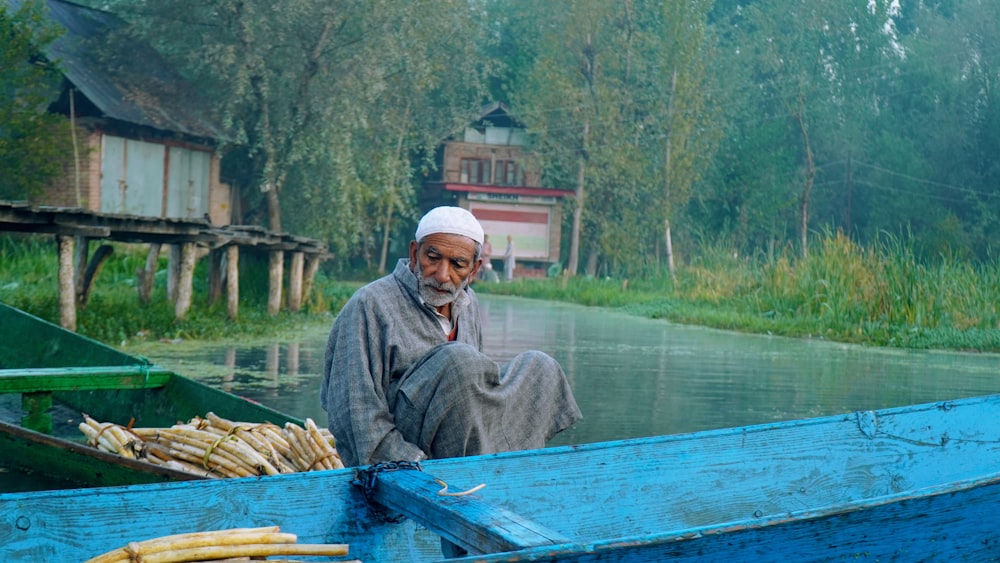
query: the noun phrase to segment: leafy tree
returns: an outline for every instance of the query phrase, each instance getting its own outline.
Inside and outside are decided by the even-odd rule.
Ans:
[[[729,50],[744,59],[751,73],[749,91],[757,95],[758,121],[775,120],[788,127],[788,139],[797,138],[799,167],[783,180],[798,185],[796,219],[800,251],[805,256],[808,252],[808,234],[817,176],[821,171],[820,163],[838,144],[834,139],[850,140],[853,135],[849,131],[867,111],[870,115],[878,102],[872,98],[871,83],[857,74],[872,62],[893,53],[896,38],[889,32],[896,7],[890,2],[819,3],[797,0],[792,5],[783,1],[760,0],[745,8],[736,8],[729,23],[740,31],[731,35]],[[840,147],[855,146],[856,142],[839,143]]]
[[[505,30],[501,44],[509,51],[503,56],[519,65],[507,74],[512,103],[531,130],[549,183],[575,186],[567,270],[574,275],[578,271],[581,253],[586,254],[586,273],[594,276],[603,260],[605,270],[628,275],[650,265],[650,257],[656,256],[666,219],[686,197],[697,178],[697,159],[690,158],[706,146],[698,145],[697,124],[704,119],[702,73],[695,55],[703,45],[705,3],[697,2],[677,6],[660,2],[630,1],[618,3],[580,0],[562,3],[562,10],[516,2],[504,3],[509,24],[520,28]]]
[[[363,56],[372,75],[370,83],[379,85],[363,106],[356,107],[355,122],[329,131],[330,141],[318,146],[316,162],[301,171],[331,175],[326,181],[317,183],[296,173],[296,189],[293,202],[298,218],[296,225],[307,232],[326,232],[342,248],[357,248],[364,267],[384,273],[391,247],[405,255],[405,245],[413,235],[408,226],[416,219],[419,186],[434,167],[434,148],[445,138],[462,129],[485,100],[485,78],[492,70],[490,61],[479,56],[484,27],[479,14],[460,1],[400,3],[394,16],[382,19],[381,40],[365,47],[371,51]],[[316,203],[330,197],[345,205],[346,212]]]
[[[575,184],[575,199],[573,203],[569,253],[566,270],[575,275],[578,269],[583,219],[587,208],[587,175],[589,140],[593,106],[591,100],[593,93],[592,84],[599,74],[595,63],[594,36],[604,12],[602,2],[574,2],[559,11],[540,3],[498,2],[493,7],[494,13],[506,13],[507,25],[503,31],[508,49],[518,48],[526,54],[518,60],[524,66],[510,69],[510,79],[517,87],[511,93],[511,102],[515,111],[529,126],[547,183],[556,185],[571,181]]]
[[[58,96],[61,75],[57,67],[58,61],[48,61],[42,54],[46,46],[58,37],[59,32],[49,24],[44,12],[44,3],[36,0],[26,2],[16,10],[0,4],[0,199],[29,199],[37,194],[54,178],[59,175],[71,152],[69,129],[65,118],[45,111]]]
[[[702,171],[714,156],[720,133],[717,105],[711,94],[713,88],[708,70],[715,57],[715,50],[709,42],[707,20],[712,1],[653,4],[643,20],[646,43],[642,59],[643,97],[648,103],[643,112],[648,118],[641,129],[648,135],[645,160],[655,165],[650,175],[663,188],[650,202],[661,211],[658,215],[663,224],[663,240],[669,272],[673,275],[675,266],[671,229],[672,219],[686,204],[702,179]]]
[[[344,258],[359,258],[364,266],[384,270],[390,239],[398,229],[392,219],[414,215],[414,190],[427,163],[410,161],[451,132],[482,103],[481,83],[490,66],[477,57],[483,27],[468,3],[458,0],[398,2],[393,0],[298,0],[278,3],[255,0],[173,0],[158,2],[135,0],[107,0],[116,11],[128,17],[136,30],[174,60],[214,101],[231,132],[234,145],[224,161],[227,170],[246,179],[248,200],[263,199],[269,228],[280,231],[288,227],[328,240],[333,251]]]
[[[996,47],[1000,34],[994,24],[1000,16],[1000,4],[966,1],[931,7],[923,6],[912,17],[920,32],[907,39],[909,58],[899,81],[899,88],[912,94],[896,101],[892,107],[896,128],[908,132],[920,163],[919,167],[895,169],[897,177],[910,184],[920,206],[901,210],[900,216],[911,222],[921,221],[920,232],[933,241],[932,247],[942,253],[954,253],[985,258],[990,256],[1000,229],[1000,167],[995,156],[1000,149],[1000,102],[995,89],[1000,69]],[[956,234],[950,237],[942,236],[949,231]]]

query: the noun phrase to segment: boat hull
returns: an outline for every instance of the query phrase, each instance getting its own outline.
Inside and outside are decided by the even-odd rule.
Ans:
[[[77,427],[85,413],[98,421],[136,427],[167,427],[211,412],[233,421],[303,424],[300,420],[265,406],[211,387],[76,334],[0,303],[0,431],[1,465],[7,469],[42,477],[70,488],[123,485],[197,479],[204,477],[106,453],[86,445],[84,436]]]
[[[472,556],[467,561],[835,561],[978,561],[1000,558],[995,518],[1000,506],[1000,395],[812,419],[661,437],[425,462],[421,468],[426,479],[401,478],[399,471],[382,475],[381,500],[402,508],[440,505],[432,516],[415,507],[400,524],[375,519],[350,469],[245,479],[206,481],[0,496],[0,544],[17,560],[79,560],[137,541],[168,534],[273,525],[299,535],[299,542],[351,544],[351,557],[370,562],[440,560],[439,536],[475,550],[479,538],[516,537],[502,532],[517,514],[517,525],[549,531],[559,538],[539,545],[537,535],[502,552]],[[455,492],[486,485],[471,495],[443,500],[425,484],[438,479]]]

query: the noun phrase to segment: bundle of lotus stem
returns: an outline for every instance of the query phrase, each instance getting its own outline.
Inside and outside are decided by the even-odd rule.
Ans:
[[[259,560],[273,556],[310,556],[331,557],[348,555],[347,544],[298,544],[296,534],[282,533],[278,526],[256,528],[236,528],[225,530],[170,535],[138,542],[129,542],[126,546],[89,559],[84,563],[176,563],[244,560],[248,559]],[[265,559],[274,563],[279,560]],[[338,563],[360,563],[341,561]],[[280,560],[290,563],[287,559]]]
[[[211,477],[244,477],[343,468],[343,464],[335,447],[335,440],[327,429],[318,427],[311,418],[305,419],[303,427],[289,422],[282,427],[268,423],[235,422],[208,412],[204,418],[196,417],[184,424],[178,424],[168,428],[133,428],[95,420],[85,413],[79,427],[86,436],[89,444],[103,450],[134,459],[141,459],[174,469]]]

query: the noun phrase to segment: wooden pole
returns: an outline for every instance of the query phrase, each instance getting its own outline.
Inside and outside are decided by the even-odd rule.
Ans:
[[[181,245],[177,244],[170,244],[168,252],[167,294],[169,302],[176,303],[178,295],[178,289],[182,257]]]
[[[269,277],[269,294],[267,312],[270,316],[278,313],[281,307],[283,268],[284,252],[279,250],[270,252]]]
[[[192,302],[193,275],[195,260],[195,243],[183,243],[180,247],[180,266],[176,289],[177,297],[175,304],[175,318],[180,319],[184,318],[190,309]]]
[[[303,281],[304,255],[301,251],[292,253],[289,272],[288,307],[291,312],[298,312],[301,308],[303,301]]]
[[[321,263],[321,258],[317,255],[306,257],[305,269],[303,277],[302,298],[302,302],[303,304],[307,303],[311,294],[317,272]]]
[[[159,256],[161,247],[160,243],[150,243],[147,255],[144,269],[137,270],[139,300],[143,304],[148,304],[151,302]]]
[[[86,271],[89,255],[89,246],[90,238],[82,236],[75,236],[74,241],[75,247],[74,251],[75,259],[74,268],[75,282],[75,290],[78,292],[76,297],[78,302],[82,302],[82,295],[85,285],[85,269]]]
[[[239,247],[233,244],[226,247],[226,283],[227,309],[228,319],[235,321],[238,317],[239,289],[239,271],[238,267],[239,257]]]
[[[60,325],[67,330],[76,331],[76,271],[74,266],[75,252],[75,244],[74,237],[70,236],[58,235],[57,239],[59,258],[58,278]]]

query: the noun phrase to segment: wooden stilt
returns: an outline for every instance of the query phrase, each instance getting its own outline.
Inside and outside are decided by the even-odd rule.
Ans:
[[[235,245],[226,246],[226,280],[227,310],[228,318],[235,321],[238,317],[239,289],[239,271],[238,267],[239,259],[239,247]]]
[[[281,307],[283,270],[284,252],[279,250],[270,252],[269,275],[269,295],[267,309],[268,315],[274,315],[278,313]]]
[[[146,244],[148,248],[145,265],[136,268],[137,293],[141,303],[147,305],[153,301],[160,254],[166,244],[169,257],[166,285],[167,296],[177,316],[185,316],[193,303],[192,280],[194,265],[209,246],[218,248],[212,253],[208,297],[211,303],[217,303],[222,291],[226,291],[228,314],[232,320],[238,316],[238,271],[239,247],[244,246],[269,255],[268,314],[275,315],[285,306],[297,312],[307,305],[321,260],[331,257],[322,242],[249,225],[230,225],[224,228],[215,228],[200,219],[182,219],[96,213],[83,209],[35,208],[18,204],[12,205],[0,203],[0,227],[20,232],[50,233],[56,237],[59,274],[58,296],[60,324],[74,331],[77,323],[77,311],[87,304],[103,265],[112,251],[111,246],[103,245],[91,256],[88,248],[91,241],[127,244]],[[292,252],[288,266],[290,273],[286,282],[284,258],[286,252]],[[99,191],[92,190],[90,202],[99,201]]]
[[[304,256],[302,252],[293,252],[290,263],[290,267],[288,276],[289,280],[288,297],[288,307],[291,312],[298,312],[301,308],[303,301],[303,285],[302,281],[304,265]]]
[[[306,258],[305,268],[303,276],[302,295],[302,304],[305,305],[309,300],[312,290],[317,272],[321,263],[321,257],[314,255]]]
[[[82,296],[85,286],[85,271],[87,266],[89,254],[89,246],[90,238],[78,235],[74,237],[75,248],[74,253],[74,263],[75,289],[77,293],[76,297],[79,303],[82,303],[83,296]]]
[[[168,264],[167,287],[167,294],[169,302],[176,303],[182,259],[181,252],[181,244],[170,244],[168,247]]]
[[[190,309],[192,302],[193,273],[195,262],[195,252],[196,248],[194,243],[185,243],[180,246],[180,266],[176,289],[177,295],[175,306],[175,318],[180,319],[184,318]]]
[[[155,284],[155,275],[157,270],[160,251],[161,247],[160,243],[151,243],[149,248],[144,269],[137,270],[137,277],[138,281],[137,288],[141,304],[149,304],[152,298],[152,294]]]
[[[77,322],[76,315],[76,275],[74,265],[75,244],[74,237],[61,235],[56,237],[58,246],[59,260],[58,278],[59,294],[59,307],[60,325],[67,330],[75,331]]]

